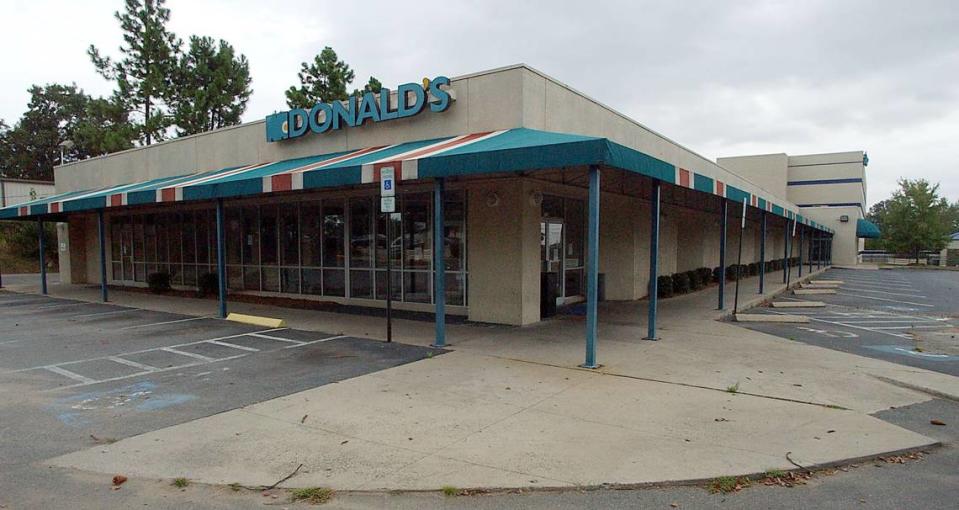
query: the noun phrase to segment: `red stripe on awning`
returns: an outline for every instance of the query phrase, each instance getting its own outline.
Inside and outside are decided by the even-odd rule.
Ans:
[[[49,210],[50,208],[50,213],[56,213],[60,212],[60,204],[57,202],[51,202],[50,205]]]
[[[718,180],[716,182],[716,194],[720,196],[725,196],[725,189],[724,183]]]
[[[684,187],[690,187],[690,171],[681,168],[679,169],[680,175],[680,185]]]
[[[284,191],[288,191],[292,190],[292,174],[287,173],[285,174],[280,174],[272,176],[271,178],[272,192]]]
[[[122,194],[115,194],[110,196],[110,206],[113,207],[122,206]]]
[[[385,167],[394,167],[394,178],[396,182],[402,180],[402,161],[387,161],[389,162],[375,163],[373,166],[373,182],[380,182],[381,178],[381,169]]]
[[[176,197],[176,192],[175,188],[165,188],[161,190],[161,200],[164,202],[170,202],[175,201]]]

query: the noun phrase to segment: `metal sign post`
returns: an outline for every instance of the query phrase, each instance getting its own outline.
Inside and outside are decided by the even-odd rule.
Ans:
[[[380,170],[381,212],[386,215],[386,254],[387,262],[386,271],[387,285],[386,308],[386,342],[392,342],[392,257],[393,241],[392,237],[393,221],[396,207],[395,196],[395,173],[393,167],[385,167]]]

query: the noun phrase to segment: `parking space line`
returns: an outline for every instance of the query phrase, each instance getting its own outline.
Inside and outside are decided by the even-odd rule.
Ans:
[[[216,359],[210,362],[206,362],[198,361],[176,366],[161,368],[151,372],[142,372],[93,381],[58,387],[43,391],[48,392],[87,386],[94,384],[113,382],[132,378],[148,374],[157,374],[170,371],[190,368],[203,365],[233,360],[249,356],[250,354],[246,353],[228,357]]]
[[[70,371],[57,366],[45,366],[43,368],[49,371],[86,384],[96,382],[96,381],[92,379]]]
[[[207,357],[196,353],[192,353],[178,350],[172,347],[164,347],[159,349],[159,350],[175,354],[191,357],[203,361],[207,362],[211,362],[216,360],[216,358]]]
[[[348,337],[345,335],[337,335],[339,336],[334,336],[317,340],[305,342],[302,342],[298,345],[293,345],[284,347],[284,349],[289,349],[306,346],[314,344],[319,343],[335,340]]]
[[[63,308],[73,307],[78,306],[98,304],[98,303],[81,302],[79,303],[61,303],[57,302],[59,303],[50,304],[36,307],[35,310],[43,310]]]
[[[885,294],[890,295],[897,296],[901,296],[913,298],[927,298],[927,296],[923,295],[902,293],[859,288],[844,286],[840,288],[844,290],[849,290],[859,292],[865,292]]]
[[[111,356],[106,358],[111,361],[122,364],[148,372],[152,372],[157,370],[158,368],[147,365],[115,356]]]
[[[910,326],[893,326],[873,327],[872,329],[878,330],[897,329],[935,329],[948,328],[952,326],[950,325],[924,326],[919,326],[914,325]]]
[[[139,325],[135,325],[121,328],[119,329],[124,330],[140,328],[178,323],[198,320],[212,318],[208,316],[200,316],[198,317],[193,317],[154,323]]]
[[[274,340],[296,344],[302,344],[305,342],[285,338],[274,336],[267,335],[256,333],[252,333],[247,335],[248,336],[267,339]]]
[[[912,302],[893,299],[883,298],[868,296],[860,296],[839,292],[836,294],[852,297],[875,300],[891,302],[899,304],[905,304],[917,306],[921,306],[933,308],[936,305],[929,304]]]
[[[810,317],[811,321],[821,322],[841,326],[845,326],[850,328],[879,333],[900,338],[911,338],[909,335],[899,334],[878,330],[871,328],[847,324],[840,322],[827,320]],[[788,314],[781,312],[773,312],[782,315],[788,315]]]
[[[206,342],[212,344],[232,348],[242,350],[250,352],[259,352],[260,350],[255,348],[244,346],[237,345],[226,342],[214,340]]]
[[[84,314],[71,316],[71,318],[82,318],[102,316],[123,313],[128,313],[136,311],[139,311],[139,309],[133,308],[127,308],[120,310],[116,310],[105,312],[94,313],[88,314]]]

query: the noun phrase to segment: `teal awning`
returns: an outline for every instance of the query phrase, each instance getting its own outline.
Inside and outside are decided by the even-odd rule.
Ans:
[[[880,230],[877,225],[865,219],[858,219],[856,231],[858,238],[868,238],[872,239],[880,237]]]
[[[378,183],[381,168],[393,168],[398,181],[550,169],[562,169],[597,165],[620,169],[746,204],[827,232],[831,230],[790,210],[760,189],[742,189],[713,177],[682,168],[604,138],[520,128],[422,140],[201,172],[185,171],[183,175],[62,194],[0,209],[0,219],[22,219],[55,215],[60,218],[70,213],[129,206],[241,197],[267,193],[275,193]]]

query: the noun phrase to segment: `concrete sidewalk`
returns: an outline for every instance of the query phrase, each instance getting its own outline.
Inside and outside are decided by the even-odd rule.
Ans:
[[[793,468],[784,455],[805,466],[928,446],[934,441],[868,416],[871,412],[928,400],[930,396],[901,386],[932,389],[937,393],[959,396],[959,379],[781,339],[714,320],[732,310],[716,311],[716,286],[701,292],[661,301],[660,342],[640,341],[645,334],[645,302],[603,302],[599,332],[599,370],[583,370],[583,318],[569,315],[525,328],[468,324],[448,326],[453,353],[318,388],[55,459],[53,464],[100,472],[166,478],[183,476],[199,482],[270,485],[304,463],[304,467],[286,486],[327,486],[342,490],[377,489],[437,489],[445,484],[460,487],[562,487],[610,483],[629,484],[697,479]],[[381,337],[382,319],[236,303],[233,311],[285,317],[292,327]],[[114,292],[113,299],[127,305],[211,314],[216,302]],[[432,323],[396,320],[397,340],[424,345],[432,340]],[[756,278],[741,282],[741,301],[761,302],[784,288],[769,274],[769,295],[756,296]],[[57,295],[94,299],[97,290],[67,286],[56,289]]]

